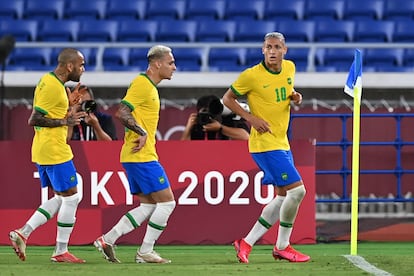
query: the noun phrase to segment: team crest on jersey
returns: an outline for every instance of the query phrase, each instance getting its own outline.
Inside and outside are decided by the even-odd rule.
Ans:
[[[281,176],[282,180],[286,181],[288,178],[288,174],[286,173],[282,173]]]
[[[159,183],[164,184],[165,183],[165,179],[164,176],[160,176],[159,179]]]
[[[292,83],[292,79],[289,77],[287,80],[288,84],[291,85]]]
[[[76,176],[71,176],[70,179],[71,182],[74,182],[76,178]]]

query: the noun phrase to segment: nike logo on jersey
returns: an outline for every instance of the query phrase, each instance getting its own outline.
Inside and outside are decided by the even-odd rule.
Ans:
[[[266,88],[270,86],[270,84],[266,84],[268,85],[263,85],[263,88]]]

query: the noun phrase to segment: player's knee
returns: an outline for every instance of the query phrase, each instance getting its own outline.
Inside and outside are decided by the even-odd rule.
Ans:
[[[300,185],[302,186],[299,186],[287,191],[287,195],[288,195],[293,198],[297,200],[298,202],[302,201],[302,200],[306,194],[306,190],[304,185]]]
[[[173,201],[163,202],[157,203],[157,208],[159,208],[165,214],[169,216],[172,213],[176,206],[176,202],[174,199]]]

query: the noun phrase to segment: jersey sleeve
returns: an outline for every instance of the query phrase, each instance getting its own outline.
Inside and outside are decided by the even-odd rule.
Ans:
[[[252,82],[253,81],[251,77],[250,70],[248,69],[244,71],[243,71],[235,81],[230,87],[235,94],[239,96],[244,95],[250,91]]]

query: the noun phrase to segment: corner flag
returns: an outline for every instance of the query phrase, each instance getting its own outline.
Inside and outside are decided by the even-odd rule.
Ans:
[[[351,255],[357,255],[358,220],[359,188],[359,157],[360,135],[360,110],[362,90],[362,59],[360,50],[356,49],[355,51],[354,60],[351,66],[345,86],[344,92],[352,97],[354,105],[353,112],[353,130],[352,153],[352,181],[351,212],[351,245],[350,243],[351,251]]]
[[[356,89],[358,90],[359,100],[361,100],[362,88],[362,58],[361,51],[357,49],[356,48],[354,56],[354,60],[351,66],[347,80],[345,85],[344,92],[354,98]]]

